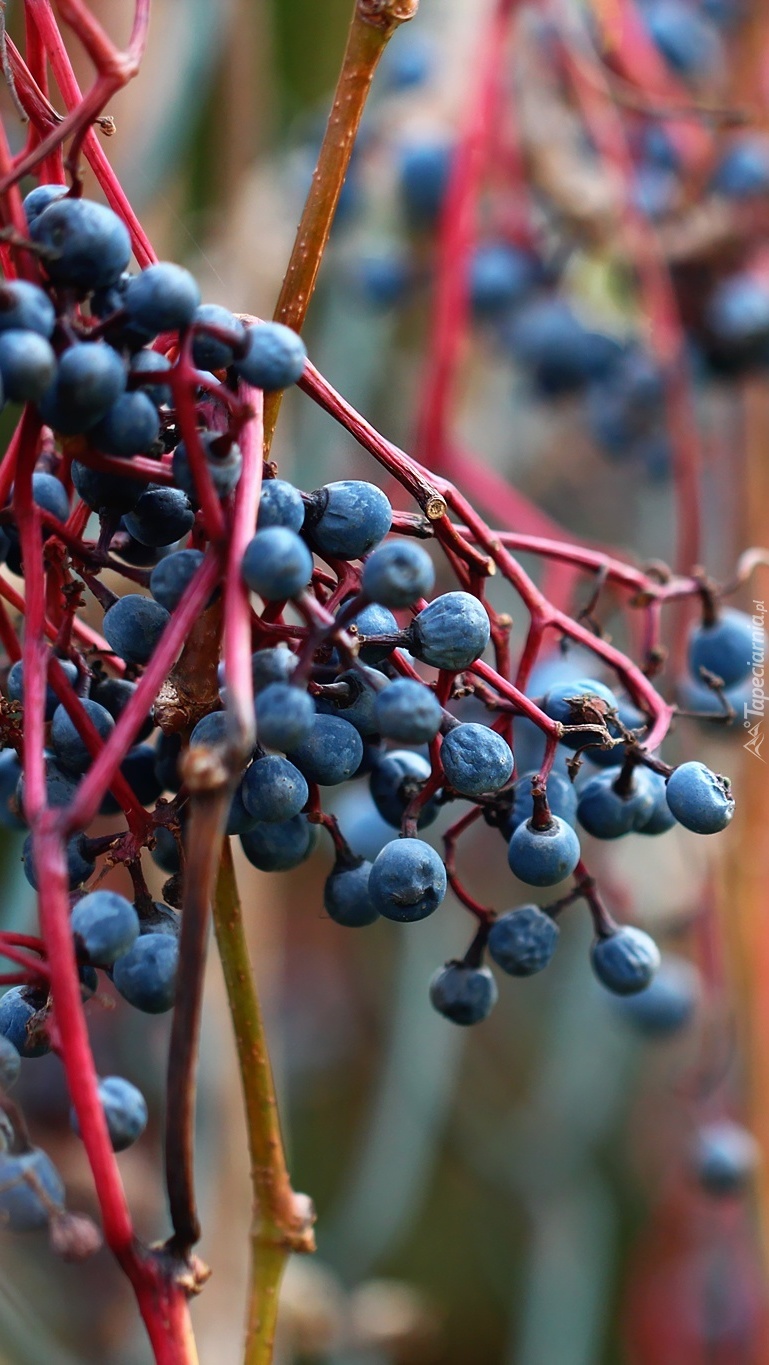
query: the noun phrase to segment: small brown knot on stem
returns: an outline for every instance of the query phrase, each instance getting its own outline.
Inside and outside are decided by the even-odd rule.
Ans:
[[[316,1221],[316,1211],[312,1200],[307,1194],[292,1192],[292,1207],[286,1241],[293,1253],[312,1254],[317,1250],[313,1228]]]
[[[358,0],[357,15],[364,22],[376,27],[391,29],[412,19],[417,12],[419,0]]]
[[[228,769],[221,754],[218,750],[200,746],[194,746],[188,750],[180,762],[181,775],[190,792],[203,793],[216,791],[226,787],[228,780]]]

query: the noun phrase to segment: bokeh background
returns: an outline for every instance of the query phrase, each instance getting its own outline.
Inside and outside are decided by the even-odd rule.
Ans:
[[[700,982],[695,1020],[673,1039],[650,1042],[597,985],[589,971],[589,918],[579,905],[565,917],[557,959],[541,978],[500,982],[500,1001],[489,1021],[466,1033],[431,1011],[426,986],[435,967],[467,946],[468,918],[455,901],[425,923],[346,932],[324,917],[320,895],[331,856],[324,846],[296,873],[266,876],[238,860],[251,947],[266,1011],[293,1183],[317,1203],[318,1257],[288,1267],[278,1357],[286,1365],[722,1365],[767,1359],[761,1187],[738,1200],[714,1201],[696,1187],[689,1151],[701,1123],[730,1114],[766,1141],[767,1019],[766,767],[743,751],[743,731],[680,720],[664,756],[696,756],[731,775],[743,809],[715,846],[678,828],[653,844],[636,837],[589,850],[614,910],[696,965]],[[117,130],[107,149],[161,257],[182,261],[199,276],[206,300],[267,317],[274,306],[339,66],[351,0],[155,0],[144,71],[112,105]],[[416,221],[405,209],[400,175],[407,146],[452,144],[468,101],[491,0],[421,0],[418,17],[394,38],[375,84],[305,335],[315,364],[385,433],[408,448],[413,440],[433,298],[436,228],[431,210]],[[513,314],[475,319],[464,353],[453,420],[465,446],[576,536],[646,559],[673,557],[673,489],[663,420],[654,418],[654,441],[601,446],[587,388],[542,397],[506,337]],[[624,187],[594,153],[549,45],[548,24],[599,34],[621,11],[612,0],[591,6],[522,7],[506,62],[507,99],[515,110],[519,162],[496,168],[497,224],[529,222],[549,287],[571,301],[588,328],[624,343],[645,331],[618,222]],[[128,1290],[106,1252],[82,1268],[55,1261],[42,1238],[0,1241],[0,1361],[12,1365],[142,1365],[150,1359]],[[202,1363],[238,1361],[247,1270],[248,1174],[238,1081],[220,971],[212,952],[201,1064],[199,1155],[204,1257],[215,1273],[193,1310]],[[728,579],[739,545],[769,539],[765,466],[769,447],[769,391],[758,355],[730,369],[702,347],[695,320],[689,330],[697,417],[702,435],[705,557],[713,575]],[[683,302],[756,256],[769,215],[769,175],[738,202],[714,191],[709,173],[656,165],[641,145],[665,120],[624,103],[638,173],[631,189],[673,264]],[[716,164],[746,127],[714,116],[713,109],[748,108],[750,131],[766,124],[768,36],[762,1],[691,4],[711,48],[693,73],[671,63]],[[91,1013],[98,1066],[138,1082],[151,1104],[148,1134],[120,1159],[141,1234],[151,1240],[167,1233],[160,1173],[167,1020],[128,1015],[106,1002]],[[273,453],[282,474],[308,490],[336,477],[372,477],[363,454],[300,394],[285,403]],[[65,1173],[73,1207],[94,1207],[58,1064],[49,1056],[26,1065],[19,1091],[33,1133]],[[481,899],[504,911],[531,897],[511,881],[498,832],[480,825],[462,848],[462,868]],[[2,834],[2,925],[30,924],[35,912],[15,835]],[[362,783],[335,801],[343,830],[363,853],[378,839]],[[116,37],[126,32],[130,6],[103,0],[97,12]],[[610,596],[597,614],[620,642],[628,632]],[[526,627],[519,604],[497,592],[514,618],[515,641]],[[760,580],[737,600],[748,611],[766,589]],[[8,4],[8,28],[18,31],[20,4]],[[473,496],[472,463],[461,487]]]

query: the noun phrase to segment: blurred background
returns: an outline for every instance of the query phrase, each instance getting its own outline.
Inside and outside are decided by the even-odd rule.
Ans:
[[[468,916],[450,896],[442,913],[420,924],[345,931],[324,916],[320,896],[331,858],[325,845],[296,873],[265,876],[237,857],[250,941],[265,1008],[293,1182],[317,1204],[318,1256],[289,1265],[277,1356],[284,1365],[734,1365],[769,1361],[763,1176],[742,1195],[717,1199],[696,1181],[692,1151],[702,1124],[732,1117],[769,1145],[769,787],[762,758],[745,753],[741,697],[729,727],[681,717],[662,754],[671,763],[694,755],[733,778],[739,815],[715,844],[677,828],[652,845],[638,837],[586,848],[614,913],[651,931],[674,963],[687,959],[685,1026],[661,1030],[608,997],[589,971],[589,917],[579,904],[564,917],[557,958],[541,978],[503,982],[492,1018],[465,1032],[431,1011],[426,987],[436,967],[468,946]],[[769,541],[769,265],[764,255],[769,214],[769,18],[762,0],[599,0],[581,4],[519,5],[504,49],[499,124],[485,178],[469,278],[470,316],[452,403],[452,477],[497,525],[482,467],[521,493],[571,535],[644,560],[676,558],[673,462],[654,330],[633,273],[639,241],[650,240],[672,274],[702,454],[703,558],[714,577],[728,579],[741,546]],[[206,300],[267,318],[274,307],[338,72],[352,0],[154,0],[148,52],[140,77],[114,101],[109,154],[161,258],[176,259],[197,273]],[[421,0],[417,19],[396,34],[378,72],[305,334],[321,372],[391,439],[413,449],[430,341],[441,211],[452,157],[476,84],[491,0]],[[222,981],[212,952],[201,1064],[199,1165],[204,1257],[215,1273],[193,1310],[202,1363],[238,1361],[247,1272],[248,1174],[240,1095]],[[144,1365],[150,1358],[128,1289],[106,1252],[82,1268],[55,1261],[43,1239],[0,1240],[0,1363]],[[103,1003],[90,1014],[98,1067],[138,1082],[151,1104],[148,1134],[120,1159],[141,1236],[167,1235],[161,1182],[162,1102],[168,1023]],[[286,400],[272,453],[282,473],[306,490],[338,477],[373,477],[365,455],[299,393]],[[33,1133],[65,1174],[73,1208],[93,1209],[88,1173],[55,1058],[25,1064],[18,1092]],[[479,823],[461,847],[461,868],[479,899],[503,911],[532,898],[508,873],[500,833]],[[572,71],[609,90],[628,146],[628,171],[608,163],[587,126]],[[354,849],[370,856],[392,835],[375,814],[364,781],[331,802]],[[33,923],[33,894],[21,872],[19,836],[2,832],[3,927]],[[659,688],[693,712],[714,710],[712,697],[683,675],[675,649]],[[610,592],[590,611],[619,644],[639,648]],[[130,6],[102,0],[97,13],[117,39],[126,36]],[[557,586],[577,608],[590,606],[592,583],[568,577]],[[518,646],[527,626],[518,601],[495,585],[494,604],[512,613]],[[750,613],[767,589],[759,576],[734,601]],[[2,106],[18,142],[23,138],[6,92]],[[584,673],[574,656],[541,666]],[[21,5],[8,4],[9,31],[19,33]],[[159,895],[164,877],[147,859],[147,874]],[[443,816],[425,834],[440,846]]]

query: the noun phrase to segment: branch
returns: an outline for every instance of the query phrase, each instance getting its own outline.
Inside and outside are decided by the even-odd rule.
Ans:
[[[356,0],[346,47],[330,113],[312,180],[275,310],[274,319],[300,332],[314,291],[322,258],[327,244],[361,119],[375,71],[391,35],[400,24],[412,18],[417,10],[418,0]],[[265,406],[265,453],[269,451],[282,399],[282,392],[268,394]]]
[[[222,855],[214,906],[214,924],[235,1035],[247,1123],[253,1198],[253,1218],[251,1240],[252,1264],[244,1365],[271,1365],[274,1342],[279,1284],[290,1252],[313,1252],[315,1247],[312,1225],[315,1217],[309,1199],[293,1192],[286,1166],[271,1069],[260,1008],[249,956],[230,845],[226,840]]]

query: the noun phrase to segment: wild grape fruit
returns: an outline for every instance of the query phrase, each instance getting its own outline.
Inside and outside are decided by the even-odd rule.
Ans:
[[[497,986],[491,973],[487,967],[476,967],[460,962],[447,964],[433,975],[429,988],[430,1001],[436,1011],[454,1023],[463,1026],[470,1026],[488,1017],[497,999]]]
[[[740,1125],[728,1119],[721,1119],[706,1124],[697,1133],[692,1154],[694,1173],[705,1192],[718,1197],[728,1197],[741,1193],[757,1168],[759,1157],[758,1147],[754,1138]]]
[[[120,1076],[107,1076],[99,1079],[98,1090],[112,1147],[115,1152],[121,1152],[136,1142],[146,1127],[148,1116],[147,1104],[139,1089]],[[69,1115],[72,1127],[80,1136],[80,1130],[74,1108]]]
[[[488,950],[495,963],[507,974],[518,977],[530,976],[542,970],[549,964],[558,942],[559,928],[555,921],[535,905],[524,905],[500,916],[492,923],[488,936]]]
[[[13,1232],[30,1232],[42,1230],[48,1226],[51,1216],[64,1207],[65,1191],[62,1179],[50,1158],[38,1147],[20,1153],[0,1152],[0,1227]]]
[[[414,838],[401,838],[388,843],[373,863],[369,879],[369,892],[373,903],[379,914],[388,919],[404,922],[418,921],[433,913],[445,898],[447,884],[446,870],[438,854],[422,840]]]
[[[688,829],[700,834],[711,834],[722,831],[732,819],[735,807],[728,780],[713,772],[700,762],[690,761],[677,767],[667,780],[667,803],[676,820]]]
[[[635,994],[646,989],[652,981],[660,965],[660,953],[654,941],[644,932],[636,928],[625,926],[612,933],[596,939],[591,950],[591,959],[593,970],[599,981],[610,991],[621,996]]]
[[[508,844],[508,862],[512,872],[522,881],[533,886],[552,886],[562,881],[573,872],[580,858],[580,846],[576,833],[566,822],[554,816],[545,828],[537,829],[532,820],[520,824],[514,831]]]
[[[416,836],[458,800],[506,838],[511,872],[532,887],[553,887],[572,875],[590,899],[575,823],[598,839],[660,834],[677,823],[702,834],[724,829],[735,809],[728,782],[694,760],[673,769],[642,747],[657,713],[639,675],[620,665],[611,674],[604,649],[554,651],[531,671],[525,716],[513,685],[520,659],[501,664],[507,607],[483,587],[472,545],[502,568],[500,539],[468,533],[444,482],[409,511],[366,478],[340,478],[306,492],[265,463],[252,421],[264,393],[319,384],[299,335],[280,323],[245,322],[220,305],[203,302],[191,272],[171,262],[132,268],[130,232],[113,209],[43,184],[23,200],[41,283],[0,280],[0,401],[29,405],[23,423],[44,435],[20,465],[0,523],[0,562],[26,582],[27,604],[41,591],[52,652],[31,689],[24,679],[34,653],[7,622],[0,784],[0,826],[27,833],[21,853],[25,876],[44,898],[48,885],[33,782],[24,768],[35,692],[44,730],[45,820],[65,819],[94,774],[94,758],[131,713],[134,728],[91,805],[103,819],[124,813],[130,826],[105,835],[68,824],[60,851],[70,894],[70,928],[83,1006],[113,982],[121,1016],[169,1012],[177,997],[180,934],[198,777],[227,764],[225,830],[260,873],[288,872],[312,857],[323,831],[332,835],[336,858],[321,891],[325,914],[343,928],[421,921],[441,907],[450,884],[476,914],[476,932],[465,954],[437,969],[427,989],[433,1008],[457,1025],[485,1020],[498,997],[493,969],[519,979],[541,972],[554,956],[569,895],[549,907],[525,904],[497,916],[462,892],[461,869]],[[596,440],[611,459],[633,457],[663,476],[671,455],[664,422],[665,374],[649,349],[587,325],[555,287],[557,268],[530,246],[491,236],[474,245],[466,262],[470,325],[492,335],[541,396],[581,393]],[[623,1017],[645,1037],[666,1037],[689,1023],[699,996],[695,971],[660,952],[647,934],[625,926],[595,939],[591,966]],[[769,292],[738,262],[703,300],[703,346],[727,370],[769,355]],[[716,602],[715,616],[689,632],[689,687],[703,691],[703,672],[720,677],[741,718],[764,637],[752,617]],[[63,1039],[43,966],[0,996],[0,1088],[14,1084],[23,1059],[41,1056]],[[64,1192],[56,1169],[39,1149],[17,1150],[0,1137],[0,1226],[41,1229],[64,1211]],[[430,236],[448,186],[454,147],[439,138],[399,149],[398,177],[405,226]],[[688,77],[719,58],[722,44],[712,24],[676,0],[648,0],[644,20],[667,62]],[[665,214],[681,193],[681,155],[665,130],[651,123],[635,130],[632,195],[642,213]],[[356,288],[374,306],[393,307],[424,275],[421,250],[408,241],[354,265]],[[738,200],[766,193],[769,142],[736,134],[712,176],[713,192]],[[752,1166],[750,1142],[723,1128],[700,1137],[698,1178],[715,1193],[738,1189]],[[148,1120],[142,1091],[118,1075],[97,1082],[111,1144],[119,1152],[137,1140]],[[160,902],[104,889],[99,859],[127,862],[138,888],[137,843],[169,877]],[[28,477],[46,548],[40,564],[31,564],[24,518]],[[190,590],[200,572],[212,573],[208,603],[190,620]],[[535,707],[567,730],[554,759]],[[156,682],[138,715],[135,698],[148,665]],[[132,796],[123,813],[113,791],[118,765]],[[88,619],[79,619],[79,593],[88,589]],[[90,746],[79,734],[85,720],[96,730]],[[183,616],[187,634],[166,631]],[[545,804],[537,765],[547,768]]]

